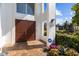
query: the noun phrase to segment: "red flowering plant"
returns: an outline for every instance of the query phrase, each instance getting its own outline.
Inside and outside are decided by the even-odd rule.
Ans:
[[[58,45],[56,44],[52,44],[51,43],[50,48],[57,49],[58,49]]]
[[[58,45],[54,43],[49,46],[49,51],[47,52],[47,56],[58,56],[59,54],[59,52]]]

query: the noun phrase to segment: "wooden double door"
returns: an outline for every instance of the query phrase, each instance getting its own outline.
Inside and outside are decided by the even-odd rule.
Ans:
[[[35,21],[31,21],[25,20],[16,19],[15,22],[16,30],[15,28],[16,34],[16,42],[25,42],[29,40],[35,40],[36,36],[36,22]]]

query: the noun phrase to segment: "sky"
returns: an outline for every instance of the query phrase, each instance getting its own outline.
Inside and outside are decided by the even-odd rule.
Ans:
[[[71,21],[72,17],[73,15],[74,17],[74,11],[71,10],[72,6],[76,3],[57,3],[56,6],[56,24],[60,24],[61,25],[66,21],[68,21],[70,23],[72,20]]]
[[[44,11],[46,11],[47,7],[47,3],[44,3]]]

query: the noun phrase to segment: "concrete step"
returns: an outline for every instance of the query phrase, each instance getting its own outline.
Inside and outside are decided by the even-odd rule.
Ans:
[[[39,48],[43,48],[47,45],[42,42],[38,40],[33,40],[35,41],[29,41],[20,43],[16,43],[14,46],[10,47],[5,47],[6,50],[16,50],[27,49],[27,50],[30,49]]]
[[[38,40],[34,40],[36,41],[27,41],[27,48],[43,48],[47,45],[42,42]]]
[[[20,56],[18,55],[22,56],[26,56],[24,55],[29,56],[46,56],[46,53],[43,52],[43,47],[44,49],[45,45],[43,42],[37,40],[33,41],[27,41],[27,43],[23,42],[24,43],[20,43],[14,44],[16,45],[12,47],[8,47],[3,50],[9,55],[16,56]]]
[[[45,43],[38,41],[40,40],[35,40],[33,41],[27,41],[27,45],[43,45]]]

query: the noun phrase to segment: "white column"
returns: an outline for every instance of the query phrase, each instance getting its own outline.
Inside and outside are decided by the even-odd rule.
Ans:
[[[35,16],[39,15],[40,11],[41,10],[37,8],[40,8],[40,3],[35,3]]]
[[[35,3],[35,15],[39,15],[39,16],[44,13],[44,4],[42,3]]]
[[[40,4],[41,8],[41,14],[45,13],[44,12],[44,3],[42,3]]]
[[[52,43],[55,43],[55,4],[51,3],[50,4],[49,2],[47,11],[48,19],[48,37],[47,44],[48,48]],[[52,24],[51,21],[51,20],[53,20]]]
[[[41,3],[35,3],[35,15],[34,15],[36,22],[36,39],[40,39],[41,29],[41,21],[40,23],[41,20],[40,15],[41,17],[40,13],[41,15]]]

